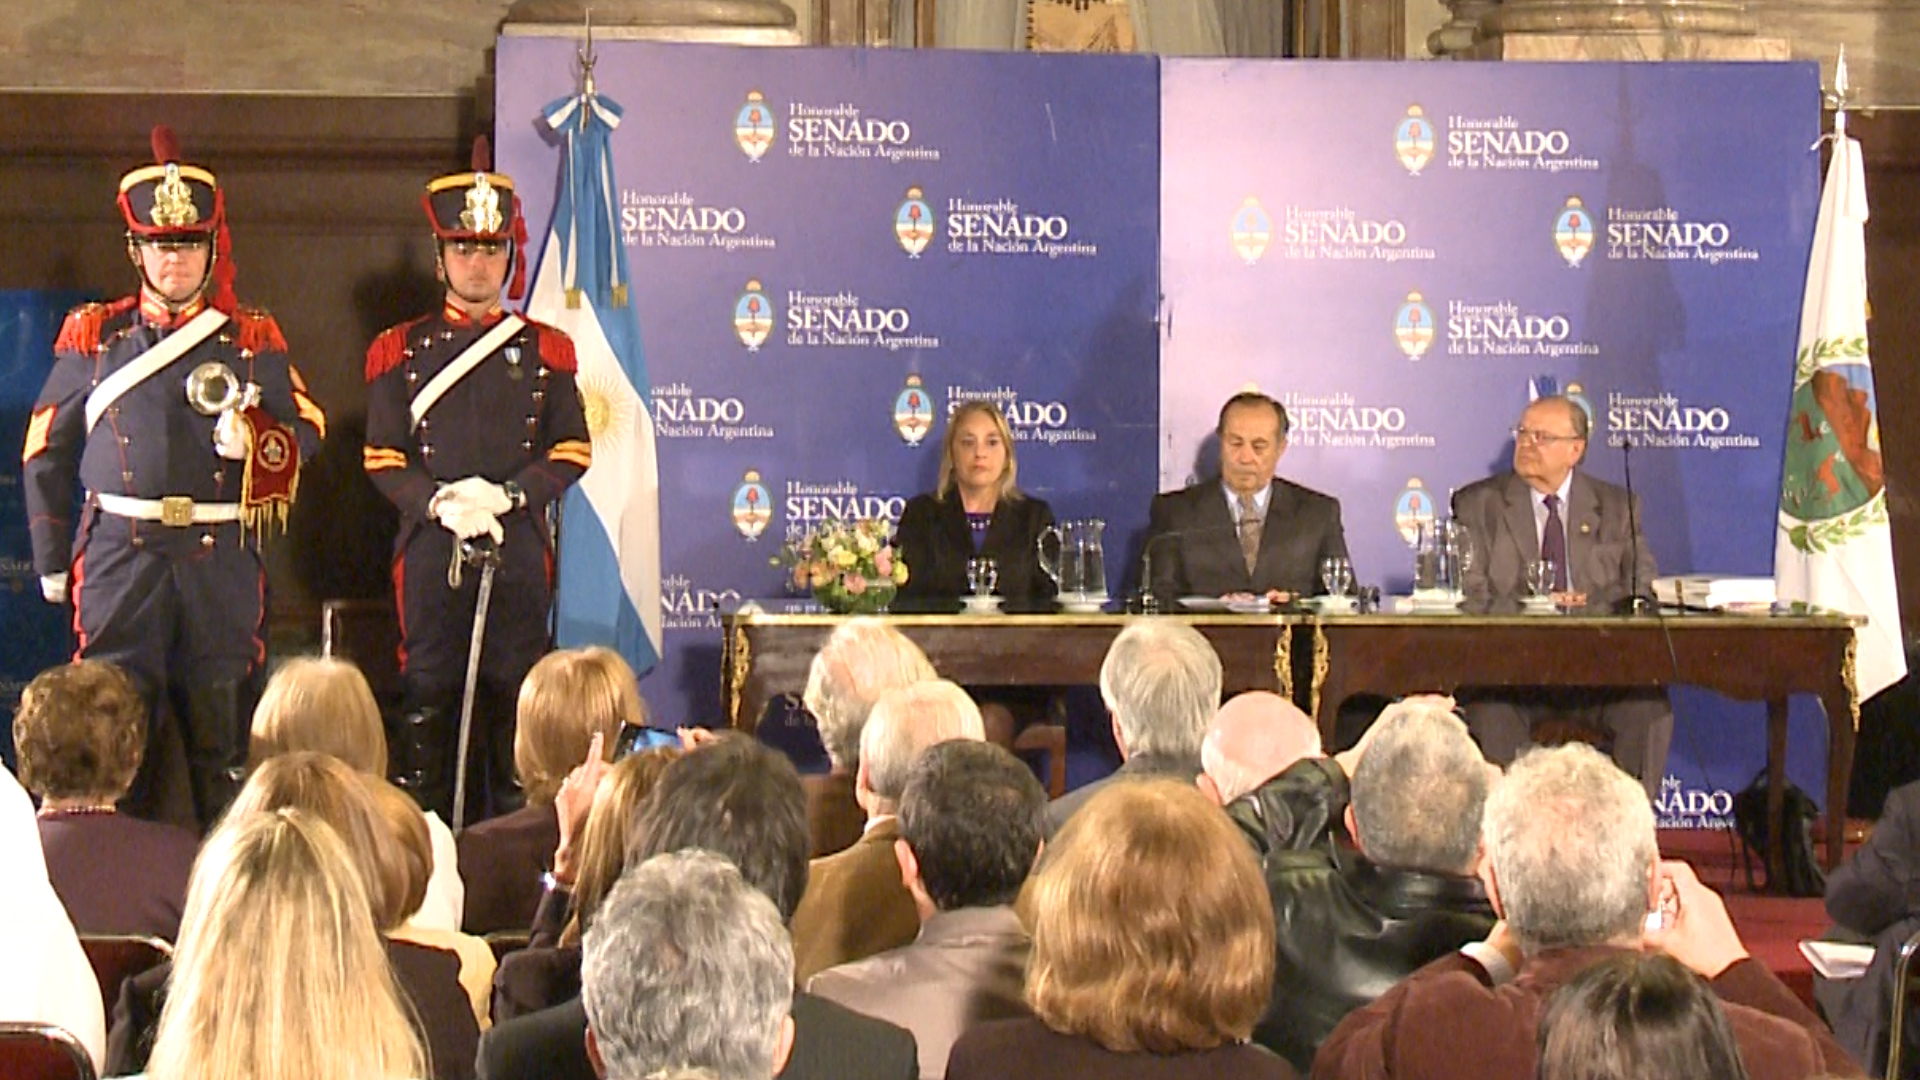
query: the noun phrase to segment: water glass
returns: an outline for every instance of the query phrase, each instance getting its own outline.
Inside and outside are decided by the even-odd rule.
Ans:
[[[967,583],[972,595],[985,596],[993,593],[997,587],[997,564],[995,558],[988,556],[974,556],[969,559],[967,565]]]
[[[1346,596],[1353,585],[1353,570],[1349,558],[1340,556],[1329,556],[1321,560],[1319,569],[1321,581],[1330,596]]]
[[[1540,559],[1530,563],[1527,568],[1527,586],[1530,597],[1549,598],[1554,591],[1557,567],[1552,560]]]

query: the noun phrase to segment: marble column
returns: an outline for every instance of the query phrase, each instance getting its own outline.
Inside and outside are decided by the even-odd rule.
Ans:
[[[610,39],[641,39],[763,45],[796,45],[805,42],[794,9],[779,0],[555,0],[516,0],[508,11],[500,32],[507,35],[570,36],[583,34],[590,6],[594,36]]]

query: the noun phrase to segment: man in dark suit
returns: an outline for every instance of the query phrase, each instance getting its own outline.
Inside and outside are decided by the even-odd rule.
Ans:
[[[1469,528],[1472,554],[1462,576],[1468,610],[1497,613],[1518,611],[1527,591],[1529,566],[1542,559],[1554,562],[1553,598],[1563,607],[1603,613],[1638,591],[1648,592],[1655,575],[1654,559],[1636,529],[1642,517],[1624,489],[1593,478],[1577,469],[1586,449],[1590,418],[1580,405],[1562,395],[1539,399],[1526,408],[1515,430],[1514,471],[1484,479],[1459,490],[1453,498],[1453,518]],[[1532,742],[1533,731],[1544,722],[1557,721],[1605,732],[1614,760],[1656,798],[1674,728],[1671,708],[1663,691],[1595,688],[1523,689],[1460,694],[1468,724],[1489,760],[1505,766]]]
[[[776,752],[747,737],[725,736],[670,765],[627,834],[642,838],[627,854],[630,867],[656,855],[692,848],[705,849],[731,860],[749,884],[770,896],[783,920],[790,920],[807,883],[808,833],[806,798],[793,766]],[[806,993],[795,993],[792,1006],[793,1046],[780,1080],[913,1080],[918,1074],[917,1045],[909,1032]],[[597,1080],[585,1048],[586,1010],[578,999],[497,1025],[482,1038],[476,1069],[481,1080]]]
[[[1338,500],[1273,476],[1287,443],[1290,421],[1283,404],[1258,391],[1244,391],[1231,397],[1221,409],[1217,427],[1221,464],[1220,475],[1177,491],[1157,495],[1152,506],[1146,552],[1152,563],[1152,588],[1163,598],[1261,593],[1278,600],[1324,592],[1318,568],[1325,557],[1347,557]]]

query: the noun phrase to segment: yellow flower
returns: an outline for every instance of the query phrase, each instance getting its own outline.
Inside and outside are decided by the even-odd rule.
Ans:
[[[856,555],[851,551],[841,547],[831,553],[830,560],[834,565],[843,569],[851,568],[858,561]]]

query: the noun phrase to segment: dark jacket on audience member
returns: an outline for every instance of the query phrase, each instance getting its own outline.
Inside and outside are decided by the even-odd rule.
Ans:
[[[1920,927],[1920,783],[1911,783],[1890,791],[1880,818],[1868,841],[1828,879],[1825,895],[1826,912],[1840,927],[1875,944],[1875,957],[1862,978],[1843,980],[1815,979],[1816,996],[1832,1021],[1836,1039],[1875,1075],[1883,1074],[1888,1054],[1889,1026],[1899,947]],[[1910,1026],[1902,1073],[1909,1077],[1920,1076],[1920,1039]]]
[[[1197,757],[1189,759],[1147,754],[1129,756],[1116,771],[1107,777],[1082,786],[1051,802],[1047,809],[1049,834],[1057,833],[1071,815],[1095,793],[1107,784],[1131,778],[1170,777],[1190,782],[1201,774],[1201,765]]]
[[[1109,1051],[1088,1038],[1055,1032],[1035,1017],[988,1022],[972,1028],[958,1039],[948,1062],[945,1080],[1009,1080],[1013,1078],[1072,1078],[1076,1080],[1295,1080],[1298,1074],[1287,1062],[1258,1045],[1229,1043],[1209,1050],[1172,1054]]]
[[[475,824],[456,836],[458,861],[465,887],[463,931],[478,936],[501,930],[518,931],[529,927],[543,892],[541,876],[551,868],[552,856],[560,840],[557,812],[551,803],[541,806],[530,805],[511,813]]]
[[[1347,777],[1332,759],[1310,758],[1298,762],[1236,804],[1235,819],[1247,830],[1252,819],[1268,829],[1255,837],[1276,919],[1276,959],[1274,992],[1264,1017],[1254,1030],[1254,1040],[1287,1058],[1298,1070],[1310,1070],[1317,1047],[1349,1012],[1374,1000],[1410,973],[1472,941],[1484,940],[1495,919],[1482,883],[1475,877],[1383,866],[1333,842],[1333,823],[1341,820],[1350,799]]]
[[[49,878],[79,935],[134,935],[156,937],[171,943],[177,938],[190,872],[201,842],[196,833],[180,827],[113,813],[51,813],[39,818],[38,825]]]
[[[810,858],[817,858],[844,850],[860,839],[867,817],[854,795],[855,778],[853,773],[830,772],[826,774],[802,775],[801,780],[806,795],[810,834]]]
[[[822,998],[797,991],[792,1008],[795,1031],[793,1050],[779,1080],[916,1080],[919,1072],[913,1035],[898,1027],[858,1014]],[[481,1039],[476,1071],[479,1080],[597,1080],[585,1050],[586,1013],[581,999],[494,1026]]]
[[[1621,951],[1605,946],[1548,950],[1527,959],[1514,980],[1495,988],[1481,964],[1457,952],[1420,969],[1371,1004],[1351,1013],[1322,1045],[1313,1068],[1314,1080],[1453,1080],[1467,1074],[1483,1080],[1529,1080],[1536,1074],[1538,1022],[1552,993],[1579,973]],[[1801,1080],[1818,1075],[1859,1076],[1863,1073],[1834,1040],[1826,1025],[1757,960],[1739,960],[1708,983],[1719,997],[1750,1080]]]
[[[811,861],[806,888],[791,921],[797,983],[801,985],[818,972],[912,942],[921,927],[913,899],[903,884],[893,845],[899,836],[897,821],[889,816],[871,825],[857,842],[843,851]]]
[[[998,583],[995,592],[1016,603],[1049,600],[1057,591],[1053,581],[1039,568],[1037,542],[1041,532],[1055,521],[1048,503],[1032,497],[998,500],[980,548],[976,550],[959,493],[952,490],[944,500],[922,493],[905,503],[894,541],[910,573],[900,593],[901,598],[944,602],[968,594],[967,562],[977,554],[995,558]]]
[[[386,939],[387,952],[396,977],[417,1019],[419,1032],[431,1056],[432,1080],[470,1080],[474,1075],[474,1061],[480,1033],[470,1000],[458,981],[459,959],[453,952]],[[110,1019],[104,1076],[121,1076],[143,1072],[151,1052],[172,969],[170,961],[131,978],[124,984]],[[234,1017],[233,1022],[252,1022],[244,1015]]]

